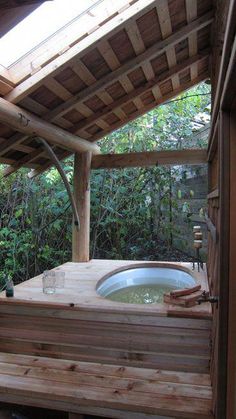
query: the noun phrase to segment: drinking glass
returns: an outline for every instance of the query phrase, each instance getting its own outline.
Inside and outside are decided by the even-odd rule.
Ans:
[[[56,289],[59,289],[64,288],[65,282],[65,272],[63,271],[61,271],[57,270],[59,271],[54,271],[55,273],[56,282],[55,285]]]
[[[56,279],[55,272],[53,271],[45,271],[44,270],[42,279],[43,285],[43,292],[46,294],[54,294],[56,290]]]

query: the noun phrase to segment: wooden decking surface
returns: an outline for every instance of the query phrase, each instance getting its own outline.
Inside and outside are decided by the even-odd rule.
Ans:
[[[25,307],[53,307],[57,309],[67,308],[69,311],[73,307],[74,316],[76,310],[83,311],[98,312],[102,313],[104,310],[112,315],[114,313],[133,314],[150,315],[150,314],[162,316],[178,316],[182,317],[211,319],[212,314],[211,305],[206,303],[190,308],[185,308],[163,303],[143,305],[137,304],[128,304],[111,301],[102,297],[97,294],[96,289],[97,283],[105,278],[114,272],[132,267],[141,266],[162,266],[180,269],[192,274],[197,284],[201,284],[203,290],[208,290],[208,286],[206,270],[199,273],[196,270],[192,272],[192,264],[184,262],[153,262],[133,261],[111,260],[92,260],[86,263],[76,263],[68,262],[54,269],[65,271],[65,289],[57,290],[56,294],[51,295],[42,293],[42,276],[40,275],[16,286],[14,299],[6,299],[4,292],[0,294],[0,303],[7,302],[10,306],[11,302],[15,307],[25,305]]]
[[[163,415],[177,418],[200,419],[211,419],[211,400],[212,394],[209,375],[205,374],[175,372],[101,364],[61,360],[39,357],[0,353],[0,399],[7,402],[22,403],[72,412],[105,414],[106,410],[111,413],[113,418],[134,418],[133,414],[137,414],[137,418],[146,418],[146,415]]]

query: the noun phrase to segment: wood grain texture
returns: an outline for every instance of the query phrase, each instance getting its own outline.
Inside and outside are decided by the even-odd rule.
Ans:
[[[99,152],[99,148],[95,145],[90,143],[85,140],[71,134],[54,125],[44,121],[30,113],[25,111],[21,108],[9,102],[2,98],[0,98],[0,121],[22,133],[27,134],[33,136],[41,136],[47,140],[53,143],[60,145],[65,148],[74,151],[76,150],[80,152],[85,151]]]
[[[98,414],[100,408],[112,408],[115,414],[116,410],[123,410],[123,418],[127,418],[128,412],[134,413],[164,415],[173,415],[177,418],[202,419],[212,419],[211,408],[211,389],[207,375],[182,373],[171,373],[164,371],[159,371],[155,374],[153,370],[120,367],[103,364],[64,361],[47,358],[42,358],[5,354],[0,354],[1,375],[0,394],[0,400],[9,402],[9,395],[12,402],[18,402],[18,396],[29,397],[28,405],[32,401],[44,400],[45,406],[51,407],[49,402],[59,402],[58,407],[60,411],[60,400],[72,404],[68,411],[73,412],[76,405],[78,411],[82,406],[98,408]]]
[[[92,158],[92,169],[118,168],[133,167],[145,167],[161,165],[196,164],[206,164],[207,160],[207,155],[205,150],[195,149],[190,150],[170,151],[136,152],[138,153],[110,154],[97,156]]]
[[[117,261],[96,261],[85,263],[72,263],[66,264],[61,267],[65,272],[65,288],[50,296],[42,293],[41,276],[16,286],[14,300],[6,299],[1,293],[0,316],[0,348],[1,352],[41,356],[79,361],[98,362],[143,368],[149,368],[162,369],[170,371],[200,372],[206,375],[209,371],[211,324],[211,309],[209,304],[185,309],[167,304],[161,304],[145,306],[116,303],[100,297],[96,292],[96,284],[109,274],[111,270],[115,271],[129,267],[142,266],[167,266],[167,264],[144,263]],[[205,276],[201,273],[194,272],[196,283],[201,283],[202,288],[206,290],[207,282]],[[190,264],[168,264],[189,272]]]
[[[91,161],[92,155],[89,151],[88,153],[75,154],[74,165],[74,196],[79,216],[80,222],[79,230],[73,223],[72,232],[73,235],[72,240],[72,262],[88,262],[89,260],[90,229],[90,179]]]
[[[9,101],[17,103],[25,110],[35,113],[40,118],[51,122],[66,131],[69,135],[76,132],[83,140],[96,141],[153,108],[203,80],[209,76],[210,32],[214,14],[211,0],[207,0],[196,7],[196,0],[185,1],[180,11],[176,13],[174,4],[165,0],[158,2],[151,0],[140,0],[133,2],[126,0],[118,0],[111,3],[103,10],[100,4],[93,5],[91,13],[86,12],[36,48],[8,69],[0,67],[0,80],[5,98]],[[29,173],[31,178],[50,167],[50,162],[45,155],[15,148],[20,145],[27,146],[27,135],[18,135],[12,130],[7,137],[3,128],[0,127],[0,134],[5,140],[0,144],[1,162],[12,165],[7,174],[12,173],[20,167],[34,165],[37,171]],[[166,56],[166,65],[161,72],[155,62],[161,56]],[[62,143],[56,150],[59,160],[67,157],[70,153],[64,152]],[[196,45],[196,39],[203,29],[205,41],[200,41],[199,51]],[[189,75],[188,83],[180,79],[182,70],[187,70]],[[163,89],[163,82],[167,82],[171,89],[166,95]],[[148,95],[150,101],[145,104],[144,94]],[[180,51],[186,45],[184,54]]]

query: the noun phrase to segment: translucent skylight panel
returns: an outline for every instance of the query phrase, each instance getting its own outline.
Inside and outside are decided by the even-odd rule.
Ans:
[[[101,3],[101,0],[55,0],[51,1],[47,1],[33,12],[1,38],[0,43],[0,61],[3,66],[8,67],[56,32],[78,16],[87,10],[96,3]]]

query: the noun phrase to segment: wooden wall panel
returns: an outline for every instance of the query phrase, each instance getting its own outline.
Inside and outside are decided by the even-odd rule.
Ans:
[[[77,312],[76,318],[64,318],[69,314],[74,314],[70,311],[47,309],[36,309],[32,307],[29,311],[23,306],[16,308],[1,303],[0,310],[0,351],[3,352],[24,354],[93,362],[101,362],[126,366],[154,368],[167,370],[205,373],[209,373],[211,319],[195,319],[152,316],[146,315],[144,320],[143,316],[133,315],[125,320],[123,314],[105,315],[101,313],[83,313]]]

